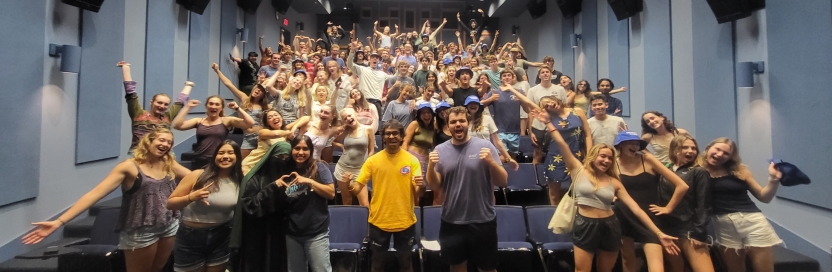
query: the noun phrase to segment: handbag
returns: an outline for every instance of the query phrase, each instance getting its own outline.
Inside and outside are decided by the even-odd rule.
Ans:
[[[573,228],[573,224],[577,213],[577,204],[572,192],[576,182],[574,178],[567,192],[559,203],[549,223],[548,228],[552,230],[556,234],[566,234],[571,232]],[[578,177],[580,170],[573,176],[574,177]]]

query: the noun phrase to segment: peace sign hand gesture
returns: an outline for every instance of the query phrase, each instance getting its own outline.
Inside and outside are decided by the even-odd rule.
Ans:
[[[206,199],[207,199],[211,192],[208,189],[215,183],[213,182],[212,182],[199,189],[195,190],[188,194],[188,200],[193,202],[196,201],[200,201],[206,205],[206,206],[210,206]]]

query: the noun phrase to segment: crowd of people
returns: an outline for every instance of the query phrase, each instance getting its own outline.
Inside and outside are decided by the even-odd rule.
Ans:
[[[442,41],[436,36],[447,20],[433,30],[427,21],[420,31],[402,33],[374,24],[373,34],[364,43],[351,32],[329,22],[321,39],[297,36],[288,44],[280,43],[277,51],[261,46],[245,58],[229,57],[239,68],[237,85],[222,73],[216,63],[211,68],[237,101],[226,104],[221,96],[210,96],[204,101],[205,117],[186,119],[187,115],[202,102],[187,99],[194,84],[188,81],[172,106],[170,96],[155,94],[148,109],[141,107],[127,62],[120,62],[133,133],[129,159],[117,165],[109,175],[56,220],[36,223],[36,229],[22,238],[25,244],[37,243],[117,188],[122,188],[119,249],[124,249],[128,271],[160,271],[173,253],[175,271],[331,271],[329,256],[329,228],[328,203],[340,188],[342,204],[369,206],[369,239],[373,256],[381,256],[393,244],[402,271],[411,271],[410,249],[416,239],[414,207],[428,190],[433,194],[432,205],[442,206],[439,242],[443,259],[456,271],[465,271],[469,261],[482,271],[497,270],[497,233],[493,186],[506,187],[509,171],[517,171],[521,136],[529,136],[534,147],[533,163],[545,166],[541,182],[547,185],[550,205],[557,205],[564,195],[560,183],[571,183],[578,208],[573,231],[575,271],[591,271],[595,257],[597,271],[610,271],[620,251],[625,271],[636,272],[635,243],[643,243],[648,271],[685,271],[685,262],[695,271],[715,271],[707,247],[717,244],[730,271],[744,271],[747,256],[755,271],[773,271],[772,246],[782,243],[748,194],[765,203],[773,198],[782,174],[771,165],[767,186],[760,186],[738,155],[737,145],[728,138],[716,138],[701,151],[696,139],[659,112],[649,111],[641,114],[641,133],[631,132],[621,117],[622,104],[611,94],[626,91],[605,77],[596,81],[594,91],[588,79],[577,82],[553,68],[555,59],[547,55],[539,63],[527,60],[520,40],[497,46],[498,30],[492,34],[475,18],[465,24],[458,13],[461,30],[456,31],[456,41]],[[197,131],[191,170],[179,164],[171,151],[174,136],[169,129]],[[242,129],[244,136],[241,144],[226,139],[232,129]],[[372,258],[372,272],[384,270],[384,258]],[[526,71],[537,66],[534,84]],[[706,229],[709,224],[715,229],[713,240]],[[225,106],[237,113],[225,117]],[[333,154],[336,149],[343,150],[337,160]],[[327,163],[336,163],[333,175]]]

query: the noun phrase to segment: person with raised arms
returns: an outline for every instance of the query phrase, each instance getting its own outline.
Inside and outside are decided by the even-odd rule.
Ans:
[[[242,156],[239,160],[242,160],[249,155],[251,151],[257,147],[257,134],[262,127],[261,121],[263,112],[268,109],[270,106],[266,97],[266,91],[264,86],[258,84],[248,90],[250,94],[246,93],[237,88],[220,70],[218,64],[212,63],[212,69],[218,76],[220,80],[232,93],[241,102],[241,108],[254,120],[254,124],[251,128],[244,129],[244,138],[240,147]]]
[[[97,202],[118,188],[122,188],[121,212],[115,229],[120,232],[118,248],[124,251],[127,272],[160,272],[168,261],[174,246],[175,238],[179,225],[180,212],[166,209],[168,199],[176,186],[176,179],[180,179],[191,173],[188,169],[177,163],[171,151],[174,139],[171,130],[159,128],[144,135],[134,151],[133,157],[120,163],[94,188],[85,194],[66,211],[54,220],[34,223],[35,229],[22,237],[23,244],[37,244],[58,229],[91,207]]]
[[[481,271],[496,271],[497,263],[497,230],[496,215],[493,199],[493,186],[503,187],[507,185],[507,172],[500,161],[497,150],[491,142],[469,135],[469,123],[472,118],[467,108],[460,106],[450,108],[448,117],[453,139],[437,146],[429,156],[428,168],[426,172],[428,184],[432,188],[441,187],[445,194],[445,200],[442,206],[439,240],[442,258],[451,265],[450,271],[455,272],[467,271],[467,263],[471,262]]]
[[[163,128],[170,129],[171,122],[183,107],[186,102],[194,84],[193,82],[187,81],[181,92],[172,106],[170,104],[170,97],[164,93],[159,93],[153,96],[151,100],[152,108],[150,112],[143,108],[136,92],[136,87],[137,83],[133,80],[131,75],[130,64],[124,61],[119,61],[117,66],[122,68],[123,81],[125,90],[125,97],[128,107],[128,111],[131,121],[132,139],[128,154],[131,154],[145,134],[153,131],[158,128]]]
[[[178,130],[182,131],[196,128],[197,145],[194,149],[195,158],[191,165],[192,169],[201,168],[210,162],[211,156],[226,138],[230,130],[234,128],[246,129],[252,127],[255,123],[252,117],[238,106],[236,102],[230,102],[228,105],[229,108],[236,111],[243,118],[233,117],[224,117],[223,106],[223,101],[221,97],[214,95],[206,99],[206,118],[192,118],[186,121],[185,119],[189,111],[201,103],[197,100],[190,100],[187,105],[173,120],[173,127]]]

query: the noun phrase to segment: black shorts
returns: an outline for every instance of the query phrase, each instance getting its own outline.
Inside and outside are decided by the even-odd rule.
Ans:
[[[659,239],[656,233],[654,233],[643,224],[639,218],[635,216],[633,212],[620,201],[614,205],[614,212],[620,222],[622,236],[631,238],[638,243],[644,243],[661,244]],[[658,222],[653,213],[648,210],[644,209],[646,214],[650,217],[651,221]]]
[[[549,145],[552,140],[551,135],[552,134],[548,133],[544,130],[540,130],[533,128],[531,128],[531,130],[534,135],[538,141],[537,140],[537,145],[536,149],[541,150],[545,155],[548,151]]]
[[[416,231],[415,230],[415,224],[404,230],[399,232],[387,232],[371,224],[370,223],[369,232],[370,246],[372,251],[387,251],[390,247],[390,240],[393,236],[394,249],[398,252],[410,252],[415,244]]]
[[[708,241],[708,234],[699,232],[696,231],[694,225],[694,218],[684,221],[672,215],[662,215],[657,217],[659,221],[654,221],[662,232],[670,236],[676,237],[680,239],[693,239],[707,243]]]
[[[478,268],[482,270],[493,270],[497,268],[497,228],[496,219],[489,222],[465,224],[454,224],[443,221],[441,222],[439,234],[439,241],[441,249],[440,256],[448,263],[452,265],[456,265],[466,261],[472,263]]]
[[[598,250],[609,252],[618,252],[621,246],[621,229],[618,220],[615,215],[604,218],[588,218],[578,213],[575,219],[573,229],[573,245],[590,253],[594,253]]]

